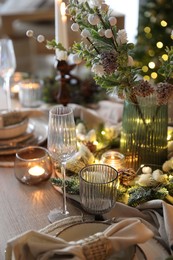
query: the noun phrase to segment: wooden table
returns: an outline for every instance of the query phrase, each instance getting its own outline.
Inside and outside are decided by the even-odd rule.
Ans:
[[[50,224],[47,217],[50,211],[54,209],[62,206],[62,197],[60,193],[54,189],[50,181],[45,182],[40,184],[36,186],[30,186],[20,183],[15,177],[13,168],[0,168],[0,205],[1,209],[0,218],[0,258],[1,260],[5,259],[4,251],[5,251],[7,241],[12,238],[28,230],[39,230]],[[68,208],[71,213],[75,213],[75,207],[68,201]]]
[[[0,206],[1,210],[0,217],[0,260],[5,259],[4,251],[5,251],[7,241],[12,238],[28,230],[39,230],[43,228],[49,224],[48,216],[49,212],[55,208],[62,207],[62,196],[59,192],[55,190],[50,181],[45,182],[40,184],[36,186],[29,186],[21,183],[15,178],[14,171],[14,167],[0,167]],[[6,100],[4,92],[1,87],[0,92],[0,109],[6,109]],[[18,109],[22,108],[18,100],[12,99],[12,108]],[[71,214],[76,213],[75,208],[69,200],[68,205],[68,209]],[[0,156],[3,157],[3,162],[5,157],[1,155]],[[45,143],[41,145],[46,146]],[[44,104],[42,107],[44,108]]]

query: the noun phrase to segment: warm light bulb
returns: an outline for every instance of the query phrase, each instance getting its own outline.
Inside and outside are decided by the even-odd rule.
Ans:
[[[143,66],[142,69],[143,72],[147,72],[148,71],[148,67],[147,66]]]
[[[168,60],[168,55],[167,54],[163,54],[162,57],[163,60],[166,61]]]
[[[162,20],[160,24],[161,24],[162,27],[166,27],[167,26],[167,22],[164,20]]]
[[[157,48],[162,48],[163,47],[163,43],[161,42],[157,42],[156,44]]]
[[[149,27],[145,27],[144,30],[145,33],[150,33],[151,32],[151,28]]]
[[[147,75],[146,74],[143,78],[145,79],[143,80],[150,81],[150,77]]]
[[[151,74],[151,78],[154,79],[156,79],[158,75],[157,74],[156,72],[152,72]]]
[[[154,69],[155,67],[155,63],[153,62],[149,62],[148,66],[149,66],[150,69]]]

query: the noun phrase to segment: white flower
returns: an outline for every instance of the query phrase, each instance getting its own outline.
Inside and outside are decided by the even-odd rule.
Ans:
[[[134,61],[132,57],[133,56],[128,55],[128,61],[127,66],[131,66],[130,67],[134,66]]]
[[[78,31],[79,29],[79,24],[77,23],[73,23],[71,26],[72,31]]]
[[[114,17],[110,17],[109,20],[111,26],[112,26],[116,25],[117,21],[118,20]]]
[[[152,182],[152,177],[150,173],[146,173],[148,174],[143,174],[139,175],[139,176],[136,181],[136,183],[142,186],[151,186]]]
[[[144,166],[142,169],[142,173],[147,174],[149,173],[150,175],[152,172],[152,168],[148,166]]]
[[[76,64],[80,64],[82,62],[82,58],[80,57],[79,56],[77,53],[76,54],[72,54],[71,56],[74,63]]]
[[[125,30],[123,28],[121,31],[120,29],[117,33],[117,37],[116,40],[118,44],[119,45],[127,43],[127,34]]]
[[[164,172],[168,172],[173,169],[173,163],[172,159],[165,161],[163,165],[162,164],[162,168]]]
[[[91,71],[98,75],[100,77],[102,77],[104,74],[104,70],[103,66],[98,64],[94,64],[91,69]]]
[[[95,142],[97,138],[96,131],[93,129],[91,129],[86,136],[86,140],[90,142]]]
[[[152,175],[153,179],[157,181],[158,182],[163,183],[167,182],[167,174],[162,174],[164,173],[160,170],[158,169],[154,171],[153,171]]]
[[[56,49],[56,56],[57,60],[61,61],[62,60],[67,60],[68,56],[67,51],[63,51],[58,49]]]
[[[81,33],[81,36],[84,38],[90,37],[90,33],[88,29],[83,29]]]
[[[81,4],[87,2],[87,0],[78,0],[78,3]]]
[[[105,30],[103,29],[99,29],[98,32],[101,37],[103,37],[105,34]]]
[[[106,31],[105,29],[105,37],[107,38],[111,38],[113,35],[111,29],[107,29]]]
[[[104,3],[102,4],[100,9],[103,11],[107,12],[109,8],[110,7],[106,4]]]
[[[45,37],[42,35],[38,35],[37,37],[37,41],[40,43],[44,42],[45,41]]]
[[[33,30],[29,30],[26,32],[26,36],[29,37],[33,37],[34,33]]]
[[[100,21],[98,16],[95,14],[89,14],[88,17],[88,22],[92,25],[97,25],[99,22]]]
[[[99,7],[104,3],[103,0],[88,0],[88,3],[91,8],[95,7]]]

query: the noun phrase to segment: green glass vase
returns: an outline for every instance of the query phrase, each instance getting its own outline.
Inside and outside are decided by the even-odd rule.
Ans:
[[[164,105],[158,106],[154,100],[145,98],[141,100],[138,104],[134,104],[127,101],[125,101],[124,106],[122,125],[122,130],[121,134],[120,147],[121,152],[125,155],[127,168],[128,167],[138,170],[142,164],[151,164],[162,165],[166,161],[167,157],[167,137],[168,115],[168,106]]]

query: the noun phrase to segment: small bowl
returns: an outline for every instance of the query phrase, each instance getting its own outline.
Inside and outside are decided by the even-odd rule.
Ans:
[[[12,125],[0,128],[0,139],[7,139],[16,137],[21,135],[25,133],[28,126],[28,118],[25,119],[19,123]]]

